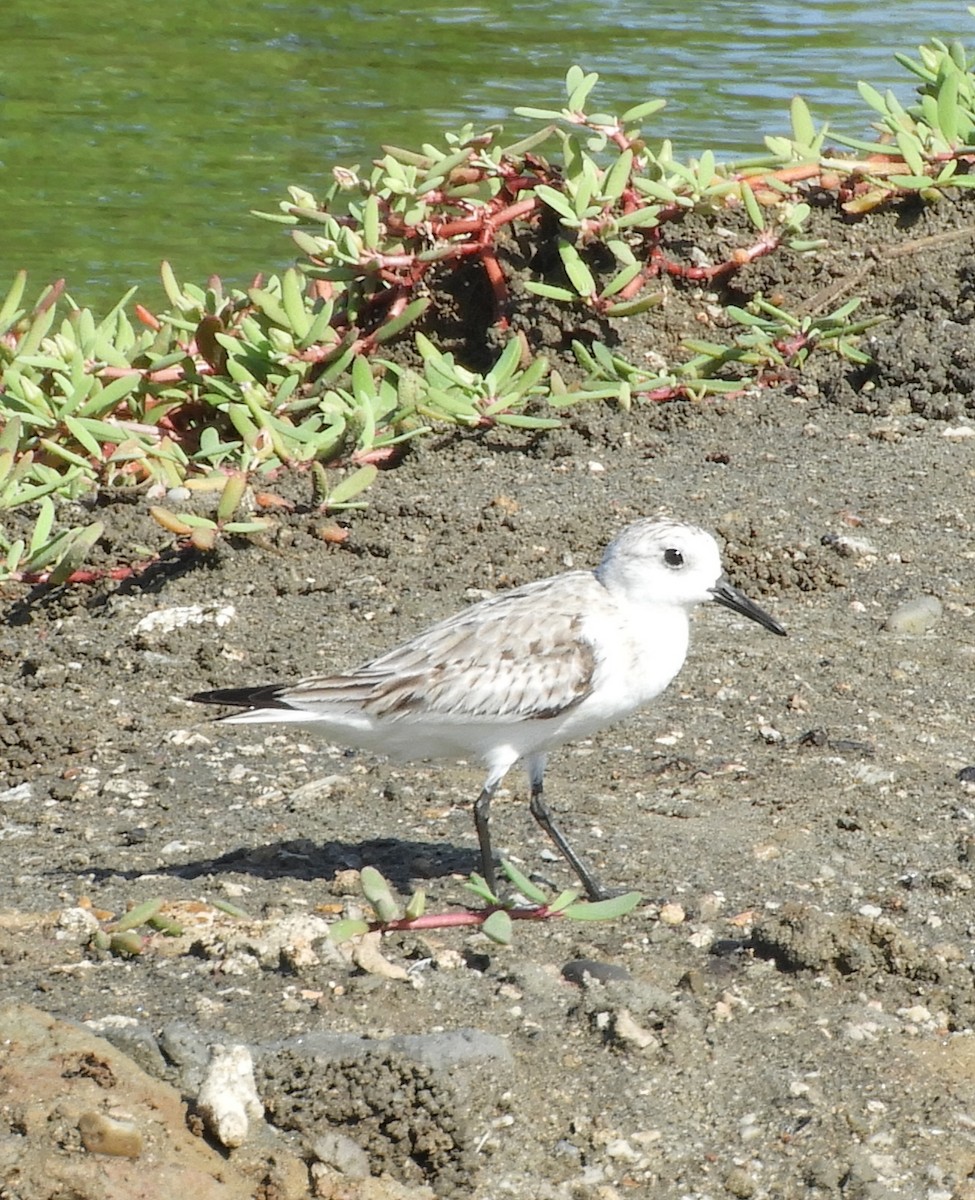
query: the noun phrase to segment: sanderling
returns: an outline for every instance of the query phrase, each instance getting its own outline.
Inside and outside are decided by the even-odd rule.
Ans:
[[[307,678],[295,683],[212,690],[189,697],[195,702],[243,706],[247,710],[217,718],[228,723],[264,722],[315,723],[329,740],[400,759],[480,758],[488,773],[473,809],[483,877],[496,890],[489,822],[490,801],[508,770],[524,757],[530,782],[530,811],[576,873],[591,899],[606,894],[554,821],[542,795],[547,752],[565,742],[586,737],[628,715],[663,692],[684,663],[688,647],[690,611],[701,602],[714,601],[784,636],[785,628],[723,577],[719,551],[712,536],[698,527],[670,520],[643,519],[626,526],[609,545],[595,571],[574,570],[490,597],[426,629],[411,640],[351,671]]]

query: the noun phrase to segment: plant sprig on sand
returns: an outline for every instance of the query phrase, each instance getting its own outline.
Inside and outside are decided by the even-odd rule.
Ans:
[[[363,895],[371,910],[371,915],[340,920],[331,925],[330,936],[334,942],[346,941],[371,932],[402,932],[461,927],[478,927],[490,940],[500,944],[508,944],[512,941],[513,923],[519,921],[544,921],[561,918],[583,921],[612,920],[631,912],[643,899],[639,893],[631,892],[594,902],[580,900],[579,890],[569,889],[554,897],[549,896],[509,862],[502,861],[501,869],[518,894],[529,903],[505,902],[490,890],[481,875],[473,874],[465,886],[484,903],[485,908],[436,913],[427,913],[424,893],[418,890],[403,906],[394,896],[387,880],[373,867],[364,867],[359,878]]]

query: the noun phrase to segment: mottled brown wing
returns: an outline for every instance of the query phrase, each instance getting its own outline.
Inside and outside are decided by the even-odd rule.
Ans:
[[[278,694],[281,701],[303,708],[356,706],[372,716],[392,718],[407,714],[436,713],[445,717],[537,719],[551,718],[579,703],[590,691],[596,661],[593,646],[581,635],[591,591],[602,587],[588,572],[565,575],[494,597],[426,630],[417,637],[356,670],[341,675],[308,679]]]

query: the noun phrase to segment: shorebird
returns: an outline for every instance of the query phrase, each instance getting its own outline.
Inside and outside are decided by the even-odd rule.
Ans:
[[[193,694],[191,701],[236,706],[244,710],[217,718],[224,723],[276,722],[314,724],[330,741],[401,759],[480,758],[488,773],[473,809],[483,877],[495,893],[496,878],[489,820],[491,800],[510,767],[523,758],[530,780],[530,812],[573,869],[592,900],[608,895],[555,822],[542,794],[547,752],[573,739],[584,738],[630,714],[662,693],[683,666],[689,643],[689,614],[700,603],[715,602],[785,636],[781,624],[725,579],[716,540],[703,529],[677,521],[646,518],[626,526],[607,547],[596,570],[574,570],[495,595],[433,625],[383,655],[350,670],[283,683],[220,689]]]

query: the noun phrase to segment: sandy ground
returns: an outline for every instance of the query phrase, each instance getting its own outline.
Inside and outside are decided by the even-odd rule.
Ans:
[[[667,305],[621,331],[625,353],[670,352],[681,335],[714,336],[715,304],[762,290],[791,308],[833,307],[855,294],[888,319],[863,341],[876,360],[868,371],[819,351],[802,374],[729,400],[574,410],[563,429],[547,435],[444,433],[382,477],[343,547],[316,536],[322,522],[296,513],[264,545],[232,548],[128,582],[40,595],[8,591],[0,637],[0,959],[5,1010],[0,1082],[0,1197],[168,1196],[165,1150],[187,1138],[210,1156],[194,1196],[459,1196],[545,1200],[712,1197],[975,1198],[975,985],[972,954],[975,799],[963,771],[972,764],[974,459],[973,205],[946,201],[936,209],[879,213],[856,225],[819,213],[830,247],[813,262],[785,254],[752,265],[720,296],[668,284]],[[467,930],[386,937],[381,960],[350,961],[320,937],[325,923],[350,903],[351,872],[374,863],[405,893],[423,885],[434,911],[464,905],[463,878],[478,865],[470,806],[482,779],[478,764],[399,766],[316,741],[306,729],[214,726],[182,697],[206,687],[285,680],[362,660],[485,593],[597,561],[605,541],[629,519],[661,510],[715,530],[732,578],[789,628],[783,640],[716,607],[697,615],[686,669],[652,709],[552,757],[547,794],[570,835],[608,883],[642,891],[646,903],[619,922],[519,924],[509,949]],[[265,1120],[252,1111],[244,1147],[222,1152],[171,1096],[150,1121],[112,1055],[121,1051],[144,1089],[159,1080],[194,1102],[212,1044],[250,1046]],[[517,864],[557,890],[573,881],[528,815],[524,779],[514,771],[494,810],[495,840]],[[89,946],[96,919],[159,896],[187,931],[127,959]],[[77,1132],[108,1116],[143,1128],[137,1154],[105,1155]],[[136,504],[104,508],[115,554],[154,536]],[[146,618],[196,605],[194,620],[170,632]],[[520,310],[515,324],[541,330],[547,317]],[[23,1069],[29,1047],[57,1071]],[[213,900],[238,905],[248,919],[214,910]],[[97,1023],[83,1034],[50,1018]]]

